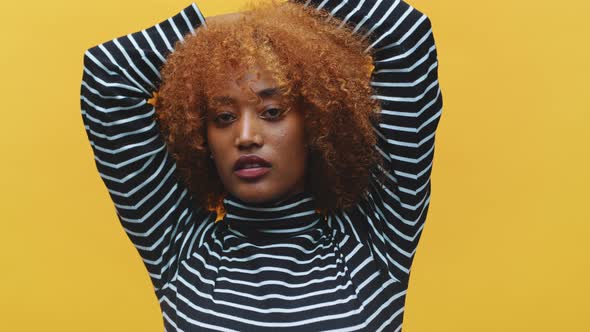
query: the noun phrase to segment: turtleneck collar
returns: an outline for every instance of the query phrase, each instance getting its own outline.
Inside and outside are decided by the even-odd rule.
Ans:
[[[287,199],[275,202],[254,204],[250,203],[246,203],[230,195],[224,200],[224,206],[226,213],[223,221],[229,231],[241,237],[260,239],[263,238],[283,238],[305,233],[318,228],[322,227],[325,223],[315,208],[315,202],[313,198],[310,194],[303,192]]]

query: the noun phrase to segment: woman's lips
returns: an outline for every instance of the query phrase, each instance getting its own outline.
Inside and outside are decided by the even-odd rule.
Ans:
[[[249,180],[256,179],[263,176],[268,173],[271,169],[271,164],[264,159],[256,155],[243,155],[235,162],[233,170],[234,170],[234,174],[240,178]]]
[[[261,177],[266,174],[270,171],[270,167],[255,167],[253,168],[245,168],[234,171],[234,175],[235,173],[239,178],[251,180]]]

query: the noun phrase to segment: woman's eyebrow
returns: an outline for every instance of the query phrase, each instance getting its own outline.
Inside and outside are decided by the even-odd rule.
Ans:
[[[234,98],[227,96],[215,96],[217,97],[213,97],[212,100],[213,104],[226,105],[228,105],[235,104],[236,100]]]
[[[277,87],[272,87],[274,88],[268,88],[260,91],[256,93],[259,97],[264,98],[269,98],[273,97],[280,96],[282,95],[282,91],[281,89]]]
[[[283,93],[281,88],[277,87],[270,88],[264,89],[255,93],[259,98],[265,99],[282,96]],[[236,99],[230,96],[217,96],[212,98],[214,103],[225,105],[230,105],[236,103]]]

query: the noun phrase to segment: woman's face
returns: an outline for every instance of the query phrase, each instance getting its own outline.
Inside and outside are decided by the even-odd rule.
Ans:
[[[207,140],[220,178],[226,190],[241,200],[250,203],[258,203],[284,199],[303,191],[307,165],[307,150],[305,142],[304,118],[301,111],[295,107],[288,111],[276,84],[270,73],[255,68],[240,80],[228,82],[223,95],[212,98],[207,116]]]

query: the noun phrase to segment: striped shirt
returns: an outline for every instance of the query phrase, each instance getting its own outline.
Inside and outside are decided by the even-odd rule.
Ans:
[[[154,107],[148,101],[160,84],[160,69],[176,42],[206,23],[195,3],[174,16],[150,28],[105,42],[86,51],[81,92],[81,113],[98,171],[108,190],[120,222],[145,263],[161,307],[165,329],[169,331],[262,331],[278,329],[293,331],[400,331],[411,265],[427,214],[430,198],[430,176],[433,162],[435,132],[442,109],[442,99],[437,76],[437,55],[429,18],[401,0],[307,0],[301,4],[325,10],[353,27],[355,33],[368,39],[375,55],[372,82],[375,98],[382,102],[381,118],[373,127],[379,138],[375,147],[386,162],[372,174],[367,195],[354,207],[322,217],[315,212],[313,196],[303,193],[274,204],[247,204],[232,196],[225,198],[226,215],[224,221],[216,223],[217,213],[193,207],[191,194],[178,178],[175,162],[168,152],[154,119]]]

